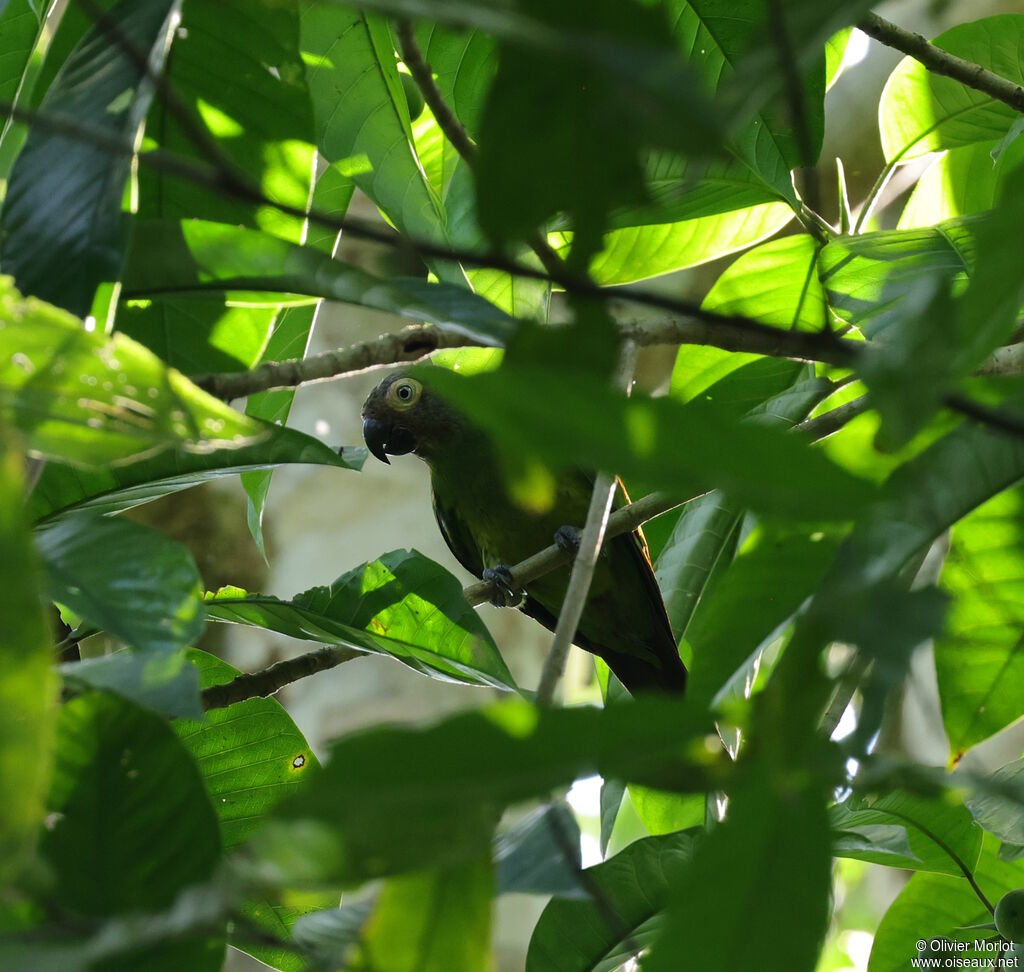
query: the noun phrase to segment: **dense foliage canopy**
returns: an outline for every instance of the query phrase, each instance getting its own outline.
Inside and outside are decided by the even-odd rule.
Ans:
[[[235,948],[279,969],[478,972],[490,966],[493,897],[516,892],[551,896],[528,941],[527,970],[810,970],[842,967],[839,880],[851,860],[913,873],[874,931],[869,972],[905,969],[920,954],[1012,968],[1024,881],[1024,760],[987,772],[961,757],[1024,715],[1024,347],[1018,342],[1024,288],[1024,14],[959,23],[929,43],[876,16],[869,0],[370,0],[358,8],[329,0],[0,0],[0,969],[219,970]],[[256,544],[274,467],[319,463],[355,478],[366,455],[358,443],[340,451],[286,426],[297,384],[435,354],[420,377],[476,419],[499,443],[514,494],[535,507],[550,501],[550,469],[572,464],[621,476],[645,502],[656,573],[690,678],[685,699],[630,698],[599,663],[604,705],[560,705],[516,683],[496,643],[452,572],[412,550],[390,551],[288,601],[230,586],[206,593],[192,555],[168,536],[119,513],[218,477],[241,476]],[[273,693],[284,684],[372,651],[430,677],[482,686],[477,708],[424,727],[380,726],[336,740],[321,763]],[[906,55],[891,74],[877,110],[884,165],[868,198],[849,200],[841,165],[835,212],[819,172],[827,89],[844,84],[841,67],[853,27]],[[884,740],[920,646],[933,653],[949,766],[924,766]],[[251,626],[318,643],[316,652],[249,678],[194,643],[212,622]],[[301,360],[323,301],[391,313],[394,334],[320,358]],[[626,396],[611,376],[635,344],[679,346],[667,393]],[[581,868],[578,824],[561,799],[575,779],[601,775],[600,864]],[[414,274],[378,274],[334,256],[338,234],[400,251]],[[718,259],[721,272],[699,302],[669,284],[630,284]],[[346,215],[357,189],[384,219]],[[626,812],[644,828],[613,840]],[[541,807],[510,827],[505,809]],[[888,191],[894,173],[911,194]]]

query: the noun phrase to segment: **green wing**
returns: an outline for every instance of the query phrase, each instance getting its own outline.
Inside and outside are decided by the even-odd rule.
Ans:
[[[471,533],[466,526],[455,505],[444,500],[434,487],[432,491],[432,505],[439,528],[448,547],[462,566],[476,577],[481,577],[484,569],[483,561],[480,550]]]

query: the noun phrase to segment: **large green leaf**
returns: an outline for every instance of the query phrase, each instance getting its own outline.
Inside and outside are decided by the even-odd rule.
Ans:
[[[202,632],[205,624],[201,580],[193,558],[186,548],[160,533],[125,519],[83,514],[41,528],[35,538],[48,578],[49,598],[68,607],[91,624],[135,648],[142,650],[171,651],[190,645]]]
[[[154,712],[174,718],[202,718],[202,711],[198,673],[188,661],[184,651],[157,654],[133,652],[127,649],[120,649],[108,655],[67,663],[60,667],[65,689],[82,692],[92,689],[111,692]]]
[[[384,884],[363,929],[354,967],[397,972],[478,972],[488,966],[493,886],[493,875],[489,860],[485,857],[454,868],[393,878]]]
[[[33,56],[33,52],[44,35],[44,9],[32,0],[9,0],[0,13],[0,97],[4,102],[17,104],[30,93],[38,62]],[[0,201],[4,195],[6,178],[26,133],[23,125],[16,123],[5,109],[0,114]]]
[[[230,170],[234,179],[258,188],[275,201],[301,209],[307,205],[314,168],[314,125],[299,46],[299,1],[293,0],[271,3],[225,0],[215,3],[187,3],[169,64],[170,81],[187,112],[204,132],[208,144],[195,144],[174,113],[159,102],[147,118],[146,135],[158,147],[208,163],[212,151]],[[117,326],[187,373],[240,370],[253,366],[265,347],[277,310],[272,300],[242,302],[219,293],[184,296],[168,294],[155,301],[122,302],[118,309]],[[304,220],[276,209],[145,166],[140,173],[138,220],[206,219],[262,230],[296,243],[304,238]]]
[[[1024,711],[1024,645],[1021,640],[1024,627],[1024,496],[1019,488],[996,496],[955,526],[940,585],[953,597],[943,636],[935,643],[935,659],[944,724],[953,757],[1016,720]]]
[[[387,24],[382,17],[323,0],[316,0],[304,8],[301,20],[301,38],[307,81],[315,112],[317,145],[323,156],[356,184],[400,230],[423,239],[447,244],[444,210],[415,153],[407,102],[399,79],[396,56]],[[456,283],[466,281],[460,267],[439,261],[431,266],[444,279]]]
[[[887,161],[907,161],[938,150],[997,140],[1003,136],[1018,117],[1012,108],[982,92],[928,70],[918,61],[908,57],[899,64],[887,83],[880,102],[879,121],[883,149]],[[1016,83],[1024,83],[1024,71],[1018,50],[1024,39],[1024,16],[1007,14],[958,25],[936,37],[933,42],[940,48],[991,70]]]
[[[935,159],[918,181],[901,215],[898,228],[903,229],[932,226],[957,217],[992,209],[1008,173],[1024,158],[1024,139],[1017,138],[997,159],[993,160],[993,142],[976,143],[948,150]]]
[[[152,455],[174,447],[197,453],[254,443],[265,435],[264,428],[193,386],[180,373],[163,365],[155,355],[122,334],[108,338],[86,331],[72,316],[32,299],[21,299],[6,277],[0,277],[0,393],[0,415],[24,433],[30,454],[82,467],[97,467]]]
[[[208,616],[213,620],[245,624],[320,643],[340,645],[391,656],[419,672],[439,678],[508,689],[516,686],[483,622],[462,596],[461,586],[454,576],[418,552],[399,550],[345,573],[328,587],[313,588],[287,601],[226,587],[207,597]]]
[[[132,163],[129,153],[111,156],[109,150],[40,129],[30,132],[10,176],[0,220],[0,256],[5,272],[14,276],[22,290],[84,316],[90,312],[98,284],[119,279],[126,228],[121,201]],[[169,33],[181,0],[122,0],[109,14],[113,27],[94,26],[84,37],[55,78],[39,107],[49,115],[66,115],[108,137],[129,143],[135,139],[152,97],[153,85],[145,78],[146,62],[133,54],[138,50],[158,71],[169,44]]]
[[[57,687],[51,668],[50,635],[40,601],[41,579],[25,520],[23,458],[11,441],[9,431],[0,425],[0,548],[4,552],[0,562],[0,614],[5,620],[0,631],[0,791],[5,795],[0,804],[0,881],[7,882],[25,862],[34,835],[44,816],[44,804],[52,767]]]
[[[56,814],[54,826],[44,832],[41,845],[43,855],[55,872],[54,902],[81,916],[110,917],[132,911],[154,911],[171,906],[183,889],[212,879],[222,851],[214,812],[192,760],[163,719],[112,695],[92,692],[72,700],[62,710],[59,727],[58,761],[48,807]],[[223,945],[203,938],[189,937],[178,944],[132,954],[137,968],[176,969],[216,970],[223,960]]]
[[[339,878],[347,882],[471,860],[489,850],[500,807],[541,795],[594,772],[681,791],[704,788],[706,780],[698,768],[715,759],[700,741],[695,746],[685,707],[678,702],[651,698],[606,708],[539,709],[517,700],[458,715],[428,728],[377,728],[336,742],[325,769],[301,795],[274,808],[275,822],[255,837],[255,850],[295,881],[319,882]]]
[[[178,719],[173,724],[173,729],[195,762],[219,821],[222,843],[228,850],[244,842],[259,826],[262,819],[276,803],[303,785],[306,779],[320,771],[319,761],[295,723],[278,701],[270,698],[253,698],[219,709],[209,710],[200,720]],[[202,689],[230,681],[240,673],[230,665],[205,652],[194,649],[189,653],[190,662],[199,670]]]
[[[991,775],[989,789],[976,786],[965,795],[965,803],[978,824],[988,832],[994,834],[1006,843],[1019,845],[1024,843],[1024,817],[1021,813],[1021,804],[1024,797],[1024,759],[1018,759],[1001,767]]]
[[[870,803],[852,798],[832,808],[829,815],[834,834],[833,854],[901,868],[962,876],[964,868],[973,873],[981,851],[983,833],[963,803],[951,792],[930,799],[903,792],[896,792],[881,797]]]
[[[732,796],[726,818],[695,851],[691,864],[674,884],[662,931],[643,963],[650,972],[677,970],[680,955],[692,956],[706,970],[756,969],[783,972],[813,971],[829,919],[831,872],[828,823],[823,796],[807,783],[802,784],[792,775],[774,779],[765,771]],[[736,915],[743,915],[742,934],[736,929]]]
[[[512,335],[514,321],[506,314],[462,287],[407,278],[381,279],[353,265],[334,260],[326,253],[244,228],[196,220],[144,222],[137,227],[124,279],[125,296],[152,296],[170,292],[200,292],[204,290],[261,290],[298,293],[349,303],[458,329],[500,345]]]
[[[275,319],[270,337],[260,357],[260,363],[305,357],[316,319],[323,306],[322,301],[314,306],[288,307],[281,309]],[[323,171],[314,188],[312,204],[317,210],[339,218],[345,215],[354,192],[354,184],[331,165]],[[262,526],[262,518],[273,470],[267,470],[242,473],[241,481],[247,495],[247,520],[250,531],[262,556],[266,557]],[[295,393],[294,388],[283,388],[247,396],[246,414],[282,426],[287,423]],[[340,235],[310,222],[307,226],[305,244],[333,256]]]
[[[537,923],[530,941],[526,965],[526,972],[613,972],[642,948],[649,948],[662,925],[663,910],[668,904],[672,888],[685,872],[702,835],[700,831],[686,831],[662,836],[650,837],[634,842],[608,860],[586,870],[587,884],[601,900],[574,900],[556,897],[549,902]]]
[[[870,495],[870,489],[824,459],[823,455],[784,431],[737,422],[716,404],[699,401],[684,405],[664,398],[626,397],[609,389],[599,378],[532,365],[507,365],[498,371],[463,378],[441,369],[418,368],[417,374],[492,434],[501,446],[514,454],[538,457],[558,467],[576,463],[587,468],[612,468],[624,477],[668,489],[680,495],[694,495],[716,487],[754,508],[809,519],[850,517]],[[750,468],[758,468],[756,482],[749,476]],[[681,440],[687,443],[684,451],[676,446]]]
[[[836,238],[823,248],[820,255],[821,278],[832,310],[845,322],[857,326],[869,337],[891,336],[889,331],[924,311],[937,294],[951,282],[961,291],[974,265],[975,229],[978,220],[968,218],[949,221],[938,226],[912,230],[886,231]]]
[[[28,502],[29,515],[37,523],[85,509],[108,514],[133,507],[210,480],[257,470],[269,470],[283,464],[310,463],[359,470],[367,456],[363,447],[330,448],[318,440],[297,431],[268,424],[263,426],[264,437],[258,444],[206,452],[191,452],[178,448],[125,465],[83,470],[51,462],[47,464]]]
[[[970,943],[995,936],[993,932],[983,932],[969,927],[991,923],[991,915],[966,881],[939,874],[920,873],[914,875],[885,914],[876,932],[868,968],[869,972],[902,972],[910,967],[910,960],[918,955],[918,941],[928,943],[935,937]],[[996,857],[997,841],[987,837],[975,874],[977,882],[990,901],[995,902],[1007,891],[1024,885],[1024,860],[1006,864]],[[980,956],[972,949],[955,952],[957,958],[967,961]],[[941,953],[926,946],[925,955],[933,958]],[[992,959],[995,953],[988,953],[987,958]]]
[[[172,726],[197,766],[219,822],[222,842],[226,851],[244,842],[258,827],[271,808],[321,770],[319,761],[297,726],[280,703],[272,698],[254,698],[207,712],[200,720],[177,719]],[[301,915],[336,904],[340,893],[327,891],[303,897],[300,908],[260,901],[245,902],[243,910],[247,917],[270,934],[287,940],[293,924]],[[240,672],[211,654],[194,649],[189,654],[192,670],[199,672],[202,688],[231,681]],[[241,939],[232,943],[276,968],[295,969],[298,960],[290,949],[248,942],[243,932]]]

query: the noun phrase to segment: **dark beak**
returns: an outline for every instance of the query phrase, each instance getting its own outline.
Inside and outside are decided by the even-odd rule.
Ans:
[[[365,418],[363,425],[363,436],[369,451],[382,462],[389,464],[388,455],[403,455],[414,451],[417,444],[414,435],[405,428],[395,427],[392,421],[388,419]]]

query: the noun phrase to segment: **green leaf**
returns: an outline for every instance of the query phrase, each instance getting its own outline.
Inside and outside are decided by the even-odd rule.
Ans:
[[[939,937],[972,943],[977,939],[992,937],[994,933],[982,933],[968,926],[991,923],[991,915],[966,881],[939,874],[919,873],[914,875],[887,911],[877,929],[868,967],[869,972],[901,972],[910,967],[910,960],[918,955],[917,943]],[[992,903],[1006,892],[1024,884],[1024,860],[1006,864],[996,857],[997,841],[987,837],[975,873],[976,881]],[[979,955],[972,949],[956,953],[957,958],[966,960]],[[937,951],[926,950],[923,955],[938,956]]]
[[[330,908],[304,915],[296,921],[293,932],[295,942],[313,962],[315,968],[345,968],[351,951],[359,942],[363,927],[375,904],[375,898],[371,897],[353,904]],[[300,967],[305,972],[306,966],[304,962]]]
[[[260,363],[305,358],[316,319],[323,306],[321,302],[314,306],[283,308],[276,318],[268,341],[260,356]],[[331,165],[323,171],[314,188],[312,207],[338,218],[345,216],[355,188],[354,184]],[[262,528],[262,518],[273,469],[242,473],[241,481],[247,495],[247,524],[261,554],[266,559]],[[295,393],[292,387],[248,395],[245,414],[282,426],[287,423]],[[307,223],[307,244],[330,255],[334,254],[339,237],[338,233]]]
[[[65,664],[60,669],[65,687],[82,691],[94,689],[112,692],[156,713],[174,718],[202,718],[202,708],[199,693],[199,680],[195,667],[187,662],[183,652],[156,655],[120,650],[108,655]]]
[[[932,226],[954,218],[993,209],[1008,173],[1024,159],[1024,140],[1017,139],[998,161],[993,161],[991,143],[977,143],[948,150],[934,160],[918,181],[901,215],[898,228],[905,229]]]
[[[202,633],[205,623],[201,580],[193,558],[186,548],[160,533],[124,519],[85,514],[47,526],[37,532],[36,541],[48,578],[48,596],[134,649],[168,652],[188,646]]]
[[[33,55],[44,36],[44,8],[31,0],[9,0],[0,12],[0,100],[20,106],[30,95],[42,58]],[[0,110],[0,200],[3,196],[7,177],[26,134],[25,126],[14,121],[6,110]]]
[[[935,645],[935,660],[944,725],[953,760],[959,757],[965,750],[1015,721],[1024,711],[1024,648],[1020,636],[1024,623],[1024,493],[1019,488],[998,495],[955,525],[940,584],[953,597],[945,629]]]
[[[601,897],[602,905],[593,900],[572,900],[556,897],[545,908],[534,930],[527,955],[526,972],[610,972],[618,968],[641,948],[649,948],[663,924],[663,910],[668,904],[672,888],[684,875],[703,834],[698,830],[646,838],[632,843],[610,859],[586,870],[587,882]]]
[[[812,786],[789,777],[789,786],[775,782],[765,773],[732,795],[726,820],[696,849],[691,863],[674,883],[662,930],[644,961],[645,971],[658,972],[677,969],[679,955],[697,955],[704,970],[758,969],[797,972],[813,970],[828,923],[831,876],[828,823],[823,798]],[[736,915],[742,915],[742,933],[737,933]]]
[[[273,698],[253,698],[186,719],[177,719],[172,727],[198,768],[219,822],[222,843],[227,851],[243,843],[257,828],[276,803],[302,787],[310,776],[320,772],[319,760],[283,706]],[[303,895],[299,908],[257,900],[244,903],[245,914],[260,927],[286,940],[295,921],[303,915],[336,904],[340,891]],[[235,668],[205,652],[193,648],[188,654],[192,671],[197,672],[203,689],[228,682],[240,674]],[[243,932],[233,945],[276,967],[295,967],[295,957],[290,951],[265,944],[254,944]]]
[[[258,187],[276,201],[301,209],[307,205],[314,168],[314,124],[299,46],[299,0],[255,4],[240,0],[226,0],[213,4],[186,3],[169,70],[169,80],[190,114],[204,126],[210,142],[238,179]],[[180,297],[170,294],[153,301],[123,302],[118,306],[117,327],[187,373],[242,370],[255,364],[266,344],[277,310],[272,301],[242,303],[219,293]],[[205,219],[262,230],[297,244],[307,233],[302,218],[146,166],[140,173],[138,222],[167,219]],[[172,112],[158,102],[148,116],[146,133],[163,149],[209,164],[208,147],[193,142]]]
[[[1001,139],[1018,116],[1012,108],[977,90],[952,79],[929,71],[919,62],[908,57],[902,60],[888,80],[880,102],[879,121],[883,150],[887,161],[908,161],[934,151]],[[957,25],[934,38],[933,43],[940,48],[990,70],[1016,83],[1024,83],[1024,72],[1019,55],[1019,46],[1024,40],[1024,16],[1007,14]]]
[[[55,732],[57,684],[50,666],[52,653],[50,633],[40,600],[42,580],[30,539],[23,508],[24,485],[23,456],[13,445],[8,429],[0,425],[0,548],[5,553],[0,560],[0,614],[5,620],[0,631],[0,791],[5,795],[0,804],[0,882],[7,883],[20,869],[31,850],[33,837],[44,816],[44,802],[50,779]]]
[[[170,907],[183,889],[210,880],[222,854],[216,819],[194,764],[164,720],[111,694],[89,693],[67,702],[60,716],[57,766],[48,807],[57,815],[53,827],[43,832],[41,851],[55,873],[54,902],[82,916],[109,917],[132,911],[153,911]],[[211,948],[204,936],[188,938],[175,945],[132,954],[139,967],[163,969],[168,967],[210,969]]]
[[[118,464],[176,447],[195,453],[254,443],[265,435],[263,427],[201,391],[139,344],[119,334],[109,338],[83,330],[79,322],[57,309],[34,300],[20,298],[7,278],[0,277],[0,388],[0,416],[22,430],[31,455],[87,468]]]
[[[572,36],[576,42],[558,46],[557,52],[502,41],[499,47],[499,62],[480,124],[477,193],[480,223],[494,240],[527,239],[549,218],[564,212],[572,223],[575,259],[585,261],[599,248],[612,208],[644,202],[643,175],[640,153],[644,148],[667,147],[713,157],[720,151],[721,137],[718,121],[697,78],[680,56],[663,9],[640,4],[603,1],[597,4],[580,2],[552,7],[537,2],[523,3],[523,10],[557,35]],[[610,42],[617,46],[616,56],[602,55]],[[566,72],[575,80],[566,84]]]
[[[736,422],[712,404],[697,401],[684,406],[665,398],[626,397],[609,389],[599,378],[520,363],[494,372],[464,378],[441,369],[417,368],[417,375],[477,421],[510,453],[540,458],[557,467],[571,464],[616,470],[624,477],[691,496],[718,486],[738,501],[758,509],[803,518],[848,518],[871,495],[868,486],[829,463],[823,455],[783,431]],[[748,475],[751,467],[760,470],[756,482]],[[680,440],[688,443],[685,452],[675,447]],[[529,387],[532,394],[523,396],[522,388]]]
[[[829,814],[834,833],[833,854],[900,868],[963,876],[963,870],[957,861],[973,873],[981,851],[982,832],[968,810],[951,791],[938,797],[926,798],[903,792],[886,794],[870,803],[852,798],[832,808]]]
[[[725,315],[743,315],[755,317],[763,323],[791,330],[821,331],[827,324],[827,309],[824,291],[817,274],[817,259],[821,246],[808,234],[798,234],[769,242],[750,250],[735,261],[722,273],[701,304],[704,308]]]
[[[489,860],[485,857],[457,867],[434,872],[397,877],[385,883],[363,928],[354,968],[395,972],[478,972],[488,965],[493,886],[493,876]]]
[[[820,275],[832,310],[846,323],[854,325],[870,338],[890,337],[890,331],[924,311],[943,286],[953,285],[961,292],[974,265],[975,236],[977,217],[951,220],[934,227],[911,230],[884,231],[837,238],[823,248],[820,255]]]
[[[125,296],[155,295],[164,292],[197,292],[205,290],[261,290],[298,293],[376,309],[416,320],[437,323],[501,346],[512,335],[514,320],[488,302],[461,287],[442,283],[429,283],[413,278],[380,279],[357,267],[333,259],[326,253],[243,228],[197,220],[143,222],[137,227],[124,279]]]
[[[301,41],[307,81],[315,112],[317,145],[322,155],[355,183],[385,214],[398,229],[414,237],[448,244],[443,206],[416,157],[407,103],[397,72],[397,60],[386,21],[379,16],[321,0],[306,5],[301,17]],[[439,261],[430,264],[442,280],[464,284],[465,276],[459,267]],[[338,111],[341,102],[346,110]]]
[[[168,450],[154,457],[119,466],[81,470],[51,462],[47,464],[27,504],[30,516],[36,522],[45,521],[86,509],[105,514],[115,513],[212,480],[255,470],[269,470],[284,464],[307,463],[359,470],[365,461],[366,451],[361,447],[347,447],[337,450],[304,433],[274,425],[264,425],[264,438],[258,444],[234,449],[218,449],[208,452],[189,452],[183,449]]]
[[[1021,813],[1021,797],[1024,793],[1024,759],[1019,759],[1001,767],[992,774],[986,787],[975,786],[965,794],[965,803],[976,821],[983,829],[1009,844],[1024,844],[1024,817]]]
[[[219,709],[208,710],[200,720],[178,719],[173,724],[174,731],[196,763],[219,822],[223,846],[228,850],[244,842],[259,826],[262,819],[276,803],[305,784],[306,779],[320,772],[320,764],[305,738],[281,704],[273,698],[253,698]],[[228,682],[240,674],[238,670],[208,653],[193,648],[189,653],[191,664],[198,670],[202,689]]]
[[[12,170],[0,219],[0,256],[5,272],[14,276],[21,290],[85,316],[90,311],[97,286],[119,278],[126,228],[121,202],[132,161],[128,152],[114,157],[108,150],[39,129],[31,131]],[[124,51],[102,26],[93,26],[66,61],[39,106],[47,115],[67,116],[105,136],[131,144],[145,116],[154,90],[143,74],[145,62]],[[158,72],[169,44],[169,34],[180,0],[123,0],[108,14],[116,32]]]
[[[553,803],[531,813],[496,839],[495,856],[497,893],[524,893],[576,897],[587,896],[578,876],[582,866],[580,844],[580,829],[570,809],[563,803]]]
[[[468,861],[489,850],[499,808],[538,796],[594,772],[675,790],[703,789],[706,779],[685,761],[688,754],[702,766],[712,758],[704,747],[686,748],[693,732],[684,707],[673,701],[651,698],[606,708],[539,709],[516,700],[451,717],[429,728],[378,728],[335,742],[325,769],[301,795],[274,808],[274,822],[254,838],[254,848],[271,870],[303,883],[340,879],[346,882]]]
[[[312,588],[288,601],[227,587],[206,599],[210,619],[255,626],[298,638],[392,656],[417,671],[441,679],[512,689],[516,686],[483,622],[462,596],[461,586],[454,576],[418,552],[399,550],[347,572],[328,587]]]

